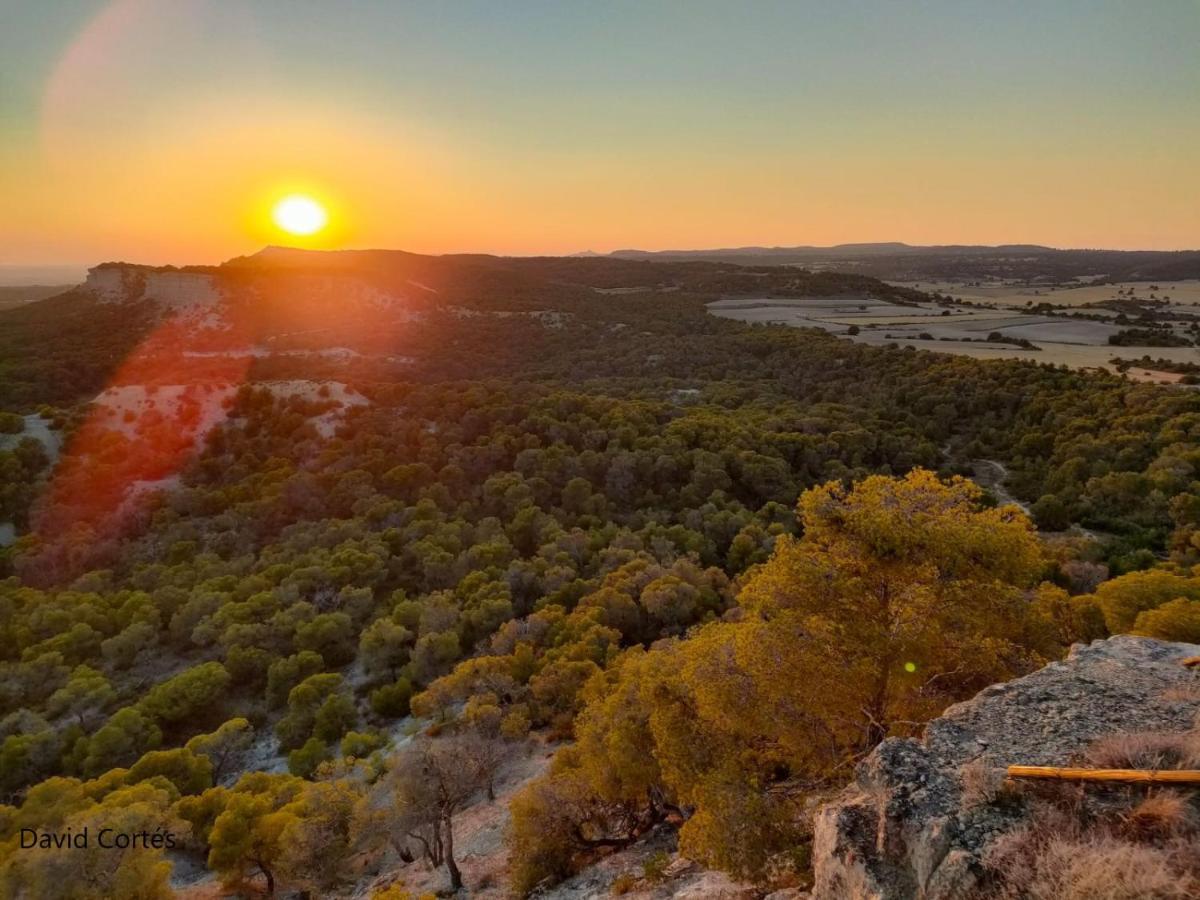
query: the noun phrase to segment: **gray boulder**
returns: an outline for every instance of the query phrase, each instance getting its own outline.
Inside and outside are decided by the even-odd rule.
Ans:
[[[974,803],[982,780],[992,779],[1010,764],[1066,765],[1097,738],[1120,732],[1187,731],[1197,715],[1200,677],[1179,664],[1184,657],[1200,655],[1200,646],[1127,636],[1072,647],[1069,656],[1022,678],[989,687],[970,700],[955,705],[927,725],[923,739],[888,739],[859,765],[854,783],[817,811],[814,827],[814,900],[954,900],[968,895],[981,882],[983,854],[993,840],[1022,823],[1021,803]]]

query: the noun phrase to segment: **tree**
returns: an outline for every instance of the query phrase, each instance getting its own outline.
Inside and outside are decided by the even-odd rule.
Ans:
[[[354,702],[345,688],[342,676],[332,673],[321,673],[307,678],[291,690],[288,696],[288,712],[276,725],[276,734],[283,750],[297,749],[314,735],[323,742],[337,740],[357,722],[357,712]]]
[[[488,776],[471,753],[471,739],[459,734],[452,734],[435,739],[418,738],[394,757],[386,778],[397,809],[390,824],[394,841],[402,850],[414,842],[433,867],[445,866],[450,877],[452,891],[463,888],[462,876],[455,859],[453,826],[454,818],[486,784]]]
[[[293,800],[273,815],[284,850],[279,864],[289,880],[319,895],[328,895],[345,877],[346,863],[355,848],[358,836],[356,828],[362,794],[358,783],[352,779],[340,778],[305,785]]]
[[[1163,640],[1193,643],[1200,643],[1200,600],[1190,600],[1181,597],[1140,613],[1134,623],[1133,633],[1157,638]]]
[[[555,771],[555,778],[534,779],[515,794],[509,805],[511,822],[506,838],[511,857],[513,890],[519,896],[525,896],[544,880],[558,881],[568,876],[581,857],[629,843],[630,823],[635,816],[627,806],[603,802],[582,773],[569,769]]]
[[[206,857],[210,848],[209,842],[211,831],[217,817],[224,811],[228,801],[229,789],[217,786],[209,789],[198,795],[182,795],[175,804],[174,812],[191,826],[189,841],[191,845],[203,851]]]
[[[1140,572],[1132,572],[1110,580],[1100,585],[1093,596],[1103,611],[1107,626],[1112,633],[1123,633],[1133,629],[1140,614],[1178,599],[1200,601],[1200,577],[1191,577],[1161,570],[1151,570]]]
[[[397,678],[400,669],[407,664],[415,637],[410,630],[388,618],[381,618],[362,631],[359,644],[359,654],[366,672],[373,676],[387,674],[393,679]]]
[[[272,706],[281,706],[285,704],[292,689],[307,678],[324,670],[325,662],[319,653],[308,650],[275,661],[268,667],[267,697]]]
[[[92,736],[79,739],[71,753],[79,771],[88,776],[95,776],[113,767],[134,763],[143,753],[157,748],[162,741],[162,733],[156,724],[136,707],[125,707],[117,712]]]
[[[112,702],[116,695],[107,678],[101,673],[85,665],[80,665],[73,671],[67,684],[53,693],[47,702],[47,711],[54,715],[74,718],[79,726],[86,730],[90,728],[95,716],[101,715],[105,707]]]
[[[521,741],[527,736],[527,722],[523,733],[520,729],[520,724],[507,718],[494,695],[475,695],[465,706],[462,717],[462,731],[459,749],[463,758],[463,764],[478,772],[484,785],[487,801],[492,802],[496,801],[495,786],[496,779],[506,762],[514,756]]]
[[[214,732],[198,735],[190,739],[185,745],[187,750],[207,758],[212,764],[212,783],[219,783],[222,776],[231,768],[236,766],[239,758],[250,747],[254,733],[253,727],[247,719],[239,717],[226,721]]]
[[[317,710],[314,718],[313,735],[327,742],[336,742],[358,722],[358,714],[355,702],[348,692],[339,691],[328,696]]]
[[[213,785],[213,765],[207,757],[201,756],[186,748],[176,748],[169,750],[151,751],[143,755],[129,770],[128,779],[131,784],[161,776],[172,783],[181,795],[199,794]]]
[[[381,686],[370,693],[369,700],[373,712],[380,716],[388,718],[398,718],[408,714],[412,688],[411,684],[406,678],[400,678],[393,683]]]
[[[264,773],[249,773],[241,778],[232,790],[222,792],[223,808],[215,818],[209,834],[209,867],[220,874],[225,883],[236,886],[257,873],[263,877],[268,895],[273,895],[276,885],[276,875],[286,848],[283,832],[288,823],[287,819],[271,816],[298,796],[304,783],[301,779],[290,776],[277,776]]]
[[[138,705],[139,709],[147,715],[164,724],[176,724],[212,710],[224,695],[230,683],[230,676],[221,663],[213,661],[191,668],[157,685],[148,692]]]
[[[323,740],[315,736],[308,739],[301,747],[291,751],[288,755],[288,769],[291,774],[304,778],[312,778],[321,764],[332,759],[332,754],[329,747]]]
[[[1046,494],[1039,498],[1030,510],[1039,528],[1050,531],[1061,531],[1070,527],[1071,521],[1070,511],[1060,498],[1052,494]]]
[[[101,642],[101,650],[103,657],[118,669],[127,669],[132,666],[140,653],[151,651],[157,642],[158,630],[150,621],[138,621],[132,623],[116,635]]]
[[[374,732],[362,732],[350,731],[343,736],[339,748],[342,756],[357,759],[365,758],[369,756],[376,750],[383,746],[385,739],[381,734]]]
[[[872,476],[849,490],[834,482],[803,494],[798,509],[805,528],[802,540],[781,539],[770,561],[748,582],[738,602],[762,621],[796,628],[796,637],[818,638],[833,664],[859,674],[855,687],[865,692],[857,706],[864,716],[860,750],[872,748],[899,721],[928,718],[951,696],[980,688],[1038,661],[1018,645],[1026,590],[1041,572],[1040,550],[1030,522],[1015,506],[981,510],[982,491],[961,477],[944,483],[929,471],[915,470],[901,480]]]
[[[451,664],[463,655],[457,631],[443,631],[423,634],[417,641],[412,654],[412,669],[414,679],[420,682],[428,682],[445,672]]]
[[[351,618],[344,612],[321,613],[310,620],[298,626],[296,630],[296,646],[301,651],[308,651],[317,653],[332,666],[339,666],[347,664],[353,660],[355,653],[355,630]]]
[[[70,734],[63,734],[50,727],[44,719],[26,711],[20,711],[5,719],[6,725],[13,717],[20,716],[19,729],[16,733],[9,734],[0,741],[0,791],[5,796],[16,794],[22,787],[35,783],[58,769],[61,756]]]
[[[11,822],[12,827],[77,834],[87,831],[91,837],[86,847],[41,848],[7,853],[0,862],[0,895],[7,897],[35,897],[50,900],[90,900],[101,897],[119,897],[134,900],[167,900],[174,895],[169,883],[171,864],[163,857],[168,835],[184,837],[187,826],[172,813],[170,791],[150,782],[130,786],[90,783],[86,786],[66,779],[51,779],[30,796]],[[100,830],[107,829],[105,841],[115,841],[115,835],[138,835],[142,839],[119,849],[101,846]],[[96,800],[89,793],[100,795]]]
[[[676,630],[692,622],[696,613],[700,600],[699,591],[693,586],[675,575],[668,574],[657,578],[642,590],[640,601],[647,611],[656,621],[669,628]]]

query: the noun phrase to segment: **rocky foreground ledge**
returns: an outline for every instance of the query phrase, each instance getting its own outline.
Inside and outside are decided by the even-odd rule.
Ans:
[[[970,894],[979,884],[983,871],[981,860],[991,842],[1022,823],[1020,807],[970,803],[972,772],[1000,769],[1012,764],[1067,765],[1097,738],[1120,732],[1185,731],[1192,727],[1200,707],[1200,677],[1179,664],[1187,656],[1200,655],[1200,646],[1120,636],[1074,647],[1068,657],[1020,679],[986,688],[971,700],[952,706],[928,725],[923,740],[888,739],[860,764],[855,782],[817,813],[814,838],[814,900],[950,900]]]

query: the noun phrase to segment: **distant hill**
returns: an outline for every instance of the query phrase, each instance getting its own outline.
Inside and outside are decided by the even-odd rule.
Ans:
[[[7,309],[55,296],[69,290],[74,285],[68,284],[36,284],[32,285],[0,285],[0,310]]]
[[[785,257],[797,256],[809,258],[846,257],[905,254],[953,253],[972,254],[994,252],[1006,253],[1019,252],[1046,252],[1055,249],[1039,245],[941,245],[923,246],[911,245],[901,242],[863,242],[823,246],[804,245],[785,247],[770,247],[754,246],[700,250],[681,250],[647,251],[631,249],[613,251],[610,256],[621,258],[645,258],[668,257],[695,258],[762,256]]]
[[[314,251],[269,247],[215,266],[153,266],[110,261],[91,268],[84,283],[48,298],[0,309],[0,407],[32,413],[41,403],[67,406],[98,393],[122,361],[152,333],[159,337],[140,357],[154,355],[176,381],[209,381],[230,360],[288,369],[289,376],[346,371],[348,358],[359,364],[401,366],[408,375],[421,369],[410,356],[442,365],[447,359],[439,346],[443,333],[459,334],[459,323],[470,321],[473,333],[506,332],[512,318],[554,321],[557,314],[612,316],[621,308],[651,307],[665,318],[678,313],[679,304],[699,313],[706,302],[725,296],[795,297],[865,292],[901,305],[928,299],[919,292],[859,276],[776,267],[766,271],[729,262],[633,260],[607,257],[499,257],[480,254],[430,256],[395,250]],[[468,359],[451,361],[456,374],[469,375],[479,366]],[[508,357],[495,348],[489,358]],[[526,363],[514,356],[512,368]]]
[[[1094,249],[1058,249],[1032,244],[915,246],[897,242],[840,244],[835,246],[751,247],[659,251],[619,250],[608,255],[613,258],[659,262],[695,261],[734,262],[744,265],[786,265],[861,274],[883,279],[909,281],[975,279],[1062,282],[1081,278],[1114,281],[1135,280],[1176,280],[1200,278],[1200,250],[1180,251],[1125,251]]]

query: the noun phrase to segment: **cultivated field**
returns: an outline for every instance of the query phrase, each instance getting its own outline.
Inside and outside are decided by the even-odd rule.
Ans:
[[[745,322],[819,328],[866,344],[881,345],[890,343],[986,359],[1021,359],[1080,368],[1113,368],[1112,358],[1138,359],[1144,356],[1200,365],[1200,347],[1113,346],[1108,339],[1137,323],[1115,319],[1123,310],[1089,306],[1096,303],[1131,302],[1164,311],[1171,319],[1174,333],[1186,336],[1191,316],[1200,316],[1200,280],[1151,285],[1142,283],[1050,288],[1016,285],[927,282],[904,285],[953,297],[958,303],[901,306],[863,294],[794,298],[728,298],[708,304],[712,314]],[[1135,366],[1128,374],[1131,378],[1175,384],[1181,376]],[[1045,314],[1028,310],[1044,302],[1063,309]],[[1100,318],[1077,318],[1075,312]]]
[[[889,282],[897,285],[946,295],[972,303],[985,303],[1008,307],[1021,307],[1045,302],[1063,306],[1084,306],[1133,297],[1142,300],[1150,300],[1152,295],[1159,300],[1166,298],[1171,305],[1200,307],[1200,280],[1169,282],[1125,282],[1098,285],[1082,284],[1076,286],[1048,285],[1007,284],[995,282],[938,281],[916,282]]]

